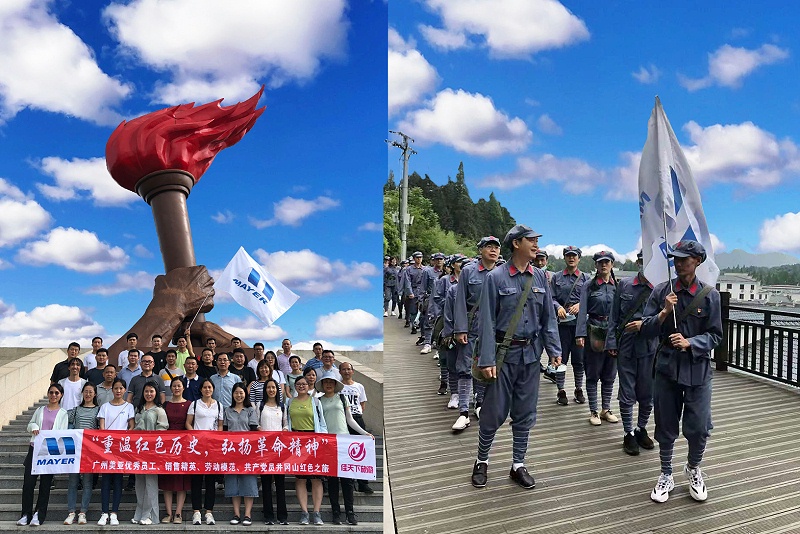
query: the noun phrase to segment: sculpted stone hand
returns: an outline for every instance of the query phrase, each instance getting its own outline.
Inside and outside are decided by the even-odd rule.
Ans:
[[[147,346],[153,334],[162,335],[166,341],[171,339],[181,325],[194,317],[207,295],[208,297],[200,310],[201,313],[206,313],[213,309],[214,281],[204,266],[174,268],[168,274],[156,276],[153,297],[144,314],[129,330],[137,334],[143,346]],[[126,347],[125,336],[123,336],[109,348],[109,354],[117,354]]]

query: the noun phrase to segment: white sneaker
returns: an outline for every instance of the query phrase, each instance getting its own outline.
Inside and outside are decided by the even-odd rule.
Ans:
[[[391,316],[396,316],[397,314],[395,310],[391,311]]]
[[[210,512],[206,512],[205,516],[205,520],[207,525],[215,525],[214,515]]]
[[[17,526],[27,526],[28,524],[28,520],[27,516],[22,516],[16,523]]]
[[[76,522],[80,525],[84,525],[88,523],[87,522],[86,514],[82,512],[78,514],[78,521]]]
[[[72,525],[75,519],[75,512],[69,512],[68,515],[64,521],[63,524],[68,525]]]
[[[109,520],[109,524],[112,526],[117,526],[119,525],[119,521],[116,513],[111,513],[110,516]]]
[[[101,526],[105,526],[108,524],[109,516],[107,513],[102,513],[100,518],[97,523],[97,525]]]
[[[447,405],[448,410],[449,409],[458,409],[459,403],[459,396],[457,393],[453,393]]]
[[[475,408],[475,415],[477,419],[480,419],[480,413],[482,408],[483,407],[479,406]]]
[[[192,522],[193,525],[200,525],[202,524],[201,513],[198,511],[193,513]]]
[[[426,342],[420,352],[420,354],[428,354],[431,352],[432,348],[430,344]]]
[[[468,416],[460,415],[456,422],[452,425],[452,430],[457,431],[461,431],[465,429],[470,426],[470,421]]]
[[[31,526],[40,526],[40,522],[38,516],[38,512],[35,512],[33,515],[29,524]]]
[[[601,418],[599,416],[597,412],[592,412],[589,420],[590,424],[594,426],[598,426],[602,424]]]
[[[390,314],[386,311],[384,311],[383,316],[384,317],[388,317],[389,315]]]
[[[139,524],[140,521],[138,519],[134,518],[132,518],[131,521],[132,524]]]
[[[674,489],[674,480],[672,475],[661,473],[655,487],[652,491],[650,497],[655,502],[663,503],[667,501],[669,497],[669,493]]]
[[[708,496],[706,485],[705,485],[702,473],[699,467],[694,468],[690,468],[687,463],[684,468],[684,472],[687,476],[690,482],[690,494],[693,499],[697,501],[705,501]]]
[[[152,520],[150,518],[146,518],[139,521],[140,526],[141,525],[150,525],[152,524]]]
[[[599,415],[601,419],[603,419],[611,423],[617,423],[618,419],[616,415],[614,414],[609,410],[602,410]]]

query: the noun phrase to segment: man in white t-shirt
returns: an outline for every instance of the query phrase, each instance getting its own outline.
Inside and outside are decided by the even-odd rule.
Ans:
[[[344,362],[339,365],[339,372],[342,378],[341,380],[344,386],[341,393],[348,399],[353,417],[362,428],[366,429],[363,415],[367,400],[365,389],[363,385],[353,380],[354,368],[352,364],[348,362]],[[367,480],[358,480],[356,490],[366,494],[371,494],[375,492],[369,485]],[[351,434],[356,434],[358,433],[348,428]]]
[[[265,351],[264,345],[260,342],[256,342],[253,346],[254,358],[250,360],[247,364],[258,377],[257,368],[258,364],[264,359]]]
[[[128,357],[129,351],[137,348],[138,340],[137,334],[131,332],[127,334],[126,339],[128,345],[127,349],[121,351],[118,357],[118,369],[121,369],[128,365]]]
[[[103,340],[98,335],[92,339],[92,352],[84,354],[84,360],[85,370],[88,371],[95,368],[97,365],[96,358],[97,350],[102,347]]]
[[[64,393],[61,402],[61,409],[69,410],[77,406],[82,401],[82,389],[88,380],[80,377],[80,373],[82,368],[82,363],[80,358],[74,358],[70,360],[68,367],[69,369],[69,376],[59,381],[59,384],[64,388]]]

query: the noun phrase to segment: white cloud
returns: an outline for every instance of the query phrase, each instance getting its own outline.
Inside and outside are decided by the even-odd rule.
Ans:
[[[235,215],[231,211],[226,209],[224,212],[218,212],[214,215],[211,216],[211,219],[218,223],[223,224],[227,224],[233,221]]]
[[[468,154],[487,157],[522,151],[532,141],[532,134],[523,120],[517,117],[512,119],[502,112],[496,109],[490,98],[478,93],[471,93],[461,90],[444,89],[426,104],[426,108],[410,112],[399,125],[399,129],[412,136],[419,142],[438,143],[450,146],[457,150]]]
[[[388,112],[390,117],[403,108],[418,105],[421,101],[423,96],[432,92],[439,81],[439,77],[435,69],[418,50],[393,50],[389,48],[388,53],[387,65],[388,71]]]
[[[462,31],[453,31],[446,29],[435,28],[427,25],[419,25],[419,30],[427,42],[434,47],[440,50],[453,50],[463,48],[470,46],[466,34]]]
[[[576,194],[588,193],[607,181],[604,171],[597,169],[586,162],[575,158],[558,158],[551,154],[545,154],[539,157],[522,157],[517,159],[517,168],[509,174],[490,175],[479,182],[480,187],[495,188],[503,190],[512,189],[536,182],[546,183],[550,182],[560,184],[565,191]]]
[[[481,45],[487,46],[493,55],[501,57],[523,57],[545,50],[559,48],[589,39],[589,32],[584,22],[555,0],[475,0],[455,2],[448,0],[426,0],[427,5],[441,16],[444,30],[423,32],[426,37],[432,36],[453,45],[458,34],[478,35]],[[464,47],[469,44],[465,38]]]
[[[0,259],[0,270],[3,270],[12,268],[13,266],[11,263],[1,258]],[[2,309],[0,309],[1,313]]]
[[[750,121],[739,124],[702,127],[693,121],[689,121],[683,128],[695,144],[684,148],[685,155],[699,184],[715,182],[737,183],[758,189],[770,187],[778,184],[787,174],[796,174],[800,167],[800,150],[790,139],[779,140],[771,133],[761,129]]]
[[[377,317],[361,309],[353,309],[355,310],[341,311],[321,316],[317,320],[315,334],[320,337],[369,339],[382,337],[383,333],[382,321]]]
[[[153,252],[148,248],[141,244],[136,244],[132,252],[137,256],[143,258],[150,258],[154,257]]]
[[[756,49],[750,49],[735,47],[725,44],[715,51],[708,54],[709,72],[704,78],[694,79],[679,74],[679,83],[689,91],[694,91],[715,85],[733,88],[740,87],[744,78],[752,73],[761,66],[774,64],[789,58],[789,51],[770,44],[765,44]]]
[[[346,351],[361,350],[351,345],[340,344],[324,339],[313,339],[315,340],[292,342],[292,348],[299,350],[313,350],[313,344],[317,342],[321,343],[325,349],[329,349],[338,352]]]
[[[242,0],[224,5],[224,10],[216,0],[135,0],[124,3],[113,3],[103,11],[112,34],[118,39],[123,50],[154,70],[170,72],[172,82],[155,87],[155,100],[170,104],[192,101],[209,101],[224,97],[229,100],[242,100],[254,94],[264,78],[270,87],[278,87],[293,81],[302,83],[311,79],[318,73],[324,60],[338,60],[344,56],[349,25],[346,16],[347,3],[343,0],[320,2],[313,0],[298,0],[291,2],[266,2],[259,0]]]
[[[122,117],[112,109],[131,93],[133,87],[109,76],[100,69],[90,48],[68,27],[60,23],[47,9],[49,0],[18,0],[0,9],[0,58],[0,122],[11,118],[24,109],[29,108],[64,114],[104,125],[115,125]]]
[[[89,294],[95,294],[103,296],[111,296],[126,292],[133,291],[141,292],[142,291],[152,291],[154,287],[154,282],[157,275],[141,271],[134,273],[117,273],[115,282],[111,284],[93,286],[85,290],[84,293]]]
[[[390,50],[401,51],[405,51],[413,49],[416,47],[416,43],[413,38],[409,38],[409,40],[404,39],[394,27],[388,27],[388,47]]]
[[[537,121],[537,126],[540,131],[545,134],[559,136],[563,134],[562,128],[547,114],[542,114]]]
[[[273,203],[274,211],[274,215],[272,219],[264,220],[257,219],[253,217],[249,217],[250,224],[259,229],[277,225],[293,226],[297,227],[308,217],[316,213],[332,209],[340,205],[339,201],[325,196],[321,196],[311,200],[299,199],[291,197],[286,197],[277,202]]]
[[[714,254],[719,253],[725,251],[726,249],[725,243],[720,240],[716,234],[710,233],[709,236],[711,240],[711,244]]]
[[[228,319],[218,326],[230,333],[245,340],[260,341],[264,343],[271,341],[277,341],[289,337],[287,332],[280,327],[274,324],[268,327],[256,317],[251,316],[244,319]]]
[[[92,337],[105,335],[105,329],[77,307],[54,304],[34,308],[30,312],[22,311],[16,312],[13,306],[3,305],[0,301],[0,346],[29,347],[56,347],[65,348],[71,341],[76,341],[83,346],[89,346]]]
[[[27,199],[21,190],[4,179],[0,178],[0,247],[5,247],[36,236],[51,225],[52,217],[42,206],[32,199]]]
[[[68,161],[58,157],[46,157],[41,160],[40,168],[44,173],[55,178],[55,185],[38,183],[37,188],[49,199],[55,201],[73,200],[81,197],[80,193],[85,190],[96,206],[115,206],[126,205],[139,199],[138,195],[118,185],[108,172],[104,158],[92,158],[88,159],[74,158]]]
[[[270,253],[258,248],[254,253],[255,259],[264,266],[267,271],[293,290],[309,294],[324,294],[343,289],[366,289],[372,286],[368,278],[378,276],[380,272],[375,265],[365,262],[351,262],[347,264],[340,260],[331,260],[308,249],[297,251],[281,251]]]
[[[760,229],[760,236],[759,249],[764,252],[791,252],[795,253],[800,252],[800,212],[795,213],[789,212],[764,221]]]
[[[0,198],[4,197],[15,200],[24,200],[28,197],[17,187],[12,184],[8,181],[0,177]]]
[[[383,223],[368,222],[359,226],[358,229],[360,231],[368,231],[383,232]]]
[[[650,63],[649,67],[640,66],[639,70],[632,73],[632,76],[638,81],[643,84],[652,84],[656,83],[659,79],[662,73],[655,65],[651,64]]]
[[[71,228],[58,227],[49,232],[42,240],[27,243],[18,253],[17,258],[20,262],[33,265],[45,265],[50,264],[59,265],[71,270],[87,273],[98,273],[111,270],[120,270],[127,264],[128,258],[123,249],[101,242],[93,232]]]

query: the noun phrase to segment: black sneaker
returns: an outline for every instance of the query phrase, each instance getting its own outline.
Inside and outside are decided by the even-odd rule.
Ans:
[[[624,437],[623,444],[623,448],[624,452],[630,455],[634,456],[639,455],[640,451],[639,449],[639,445],[634,435],[626,433]]]
[[[333,512],[332,517],[332,524],[336,525],[340,525],[342,524],[340,512]]]
[[[552,373],[547,370],[543,371],[543,377],[546,379],[550,381],[554,384],[556,384],[556,374]]]
[[[424,336],[420,336],[415,343],[415,345],[419,346],[424,344],[425,340]]]
[[[351,525],[358,525],[358,521],[356,515],[353,511],[351,511],[346,513],[346,519],[348,524]]]
[[[412,326],[411,332],[409,332],[413,335],[415,335],[419,332],[418,331],[416,326]]]
[[[369,485],[369,484],[365,482],[365,483],[357,485],[357,491],[365,494],[369,495],[374,493],[374,491]]]
[[[511,479],[524,489],[531,489],[535,488],[535,481],[533,477],[529,474],[524,466],[522,466],[515,470],[512,468],[510,471],[509,475]]]
[[[582,389],[579,388],[574,390],[574,399],[576,403],[583,404],[587,401],[585,397]]]
[[[654,447],[654,443],[652,439],[648,435],[646,429],[639,430],[638,428],[634,430],[634,435],[639,446],[647,450],[652,450]]]
[[[447,382],[445,381],[440,381],[440,386],[437,392],[438,395],[445,395],[447,391]]]
[[[566,393],[564,390],[559,390],[557,397],[557,404],[564,406],[568,405],[568,401]]]
[[[409,328],[410,326],[410,322],[407,321],[404,325],[404,328]]]
[[[487,477],[488,463],[480,462],[476,462],[474,465],[471,480],[472,485],[477,488],[484,488],[487,483]]]

